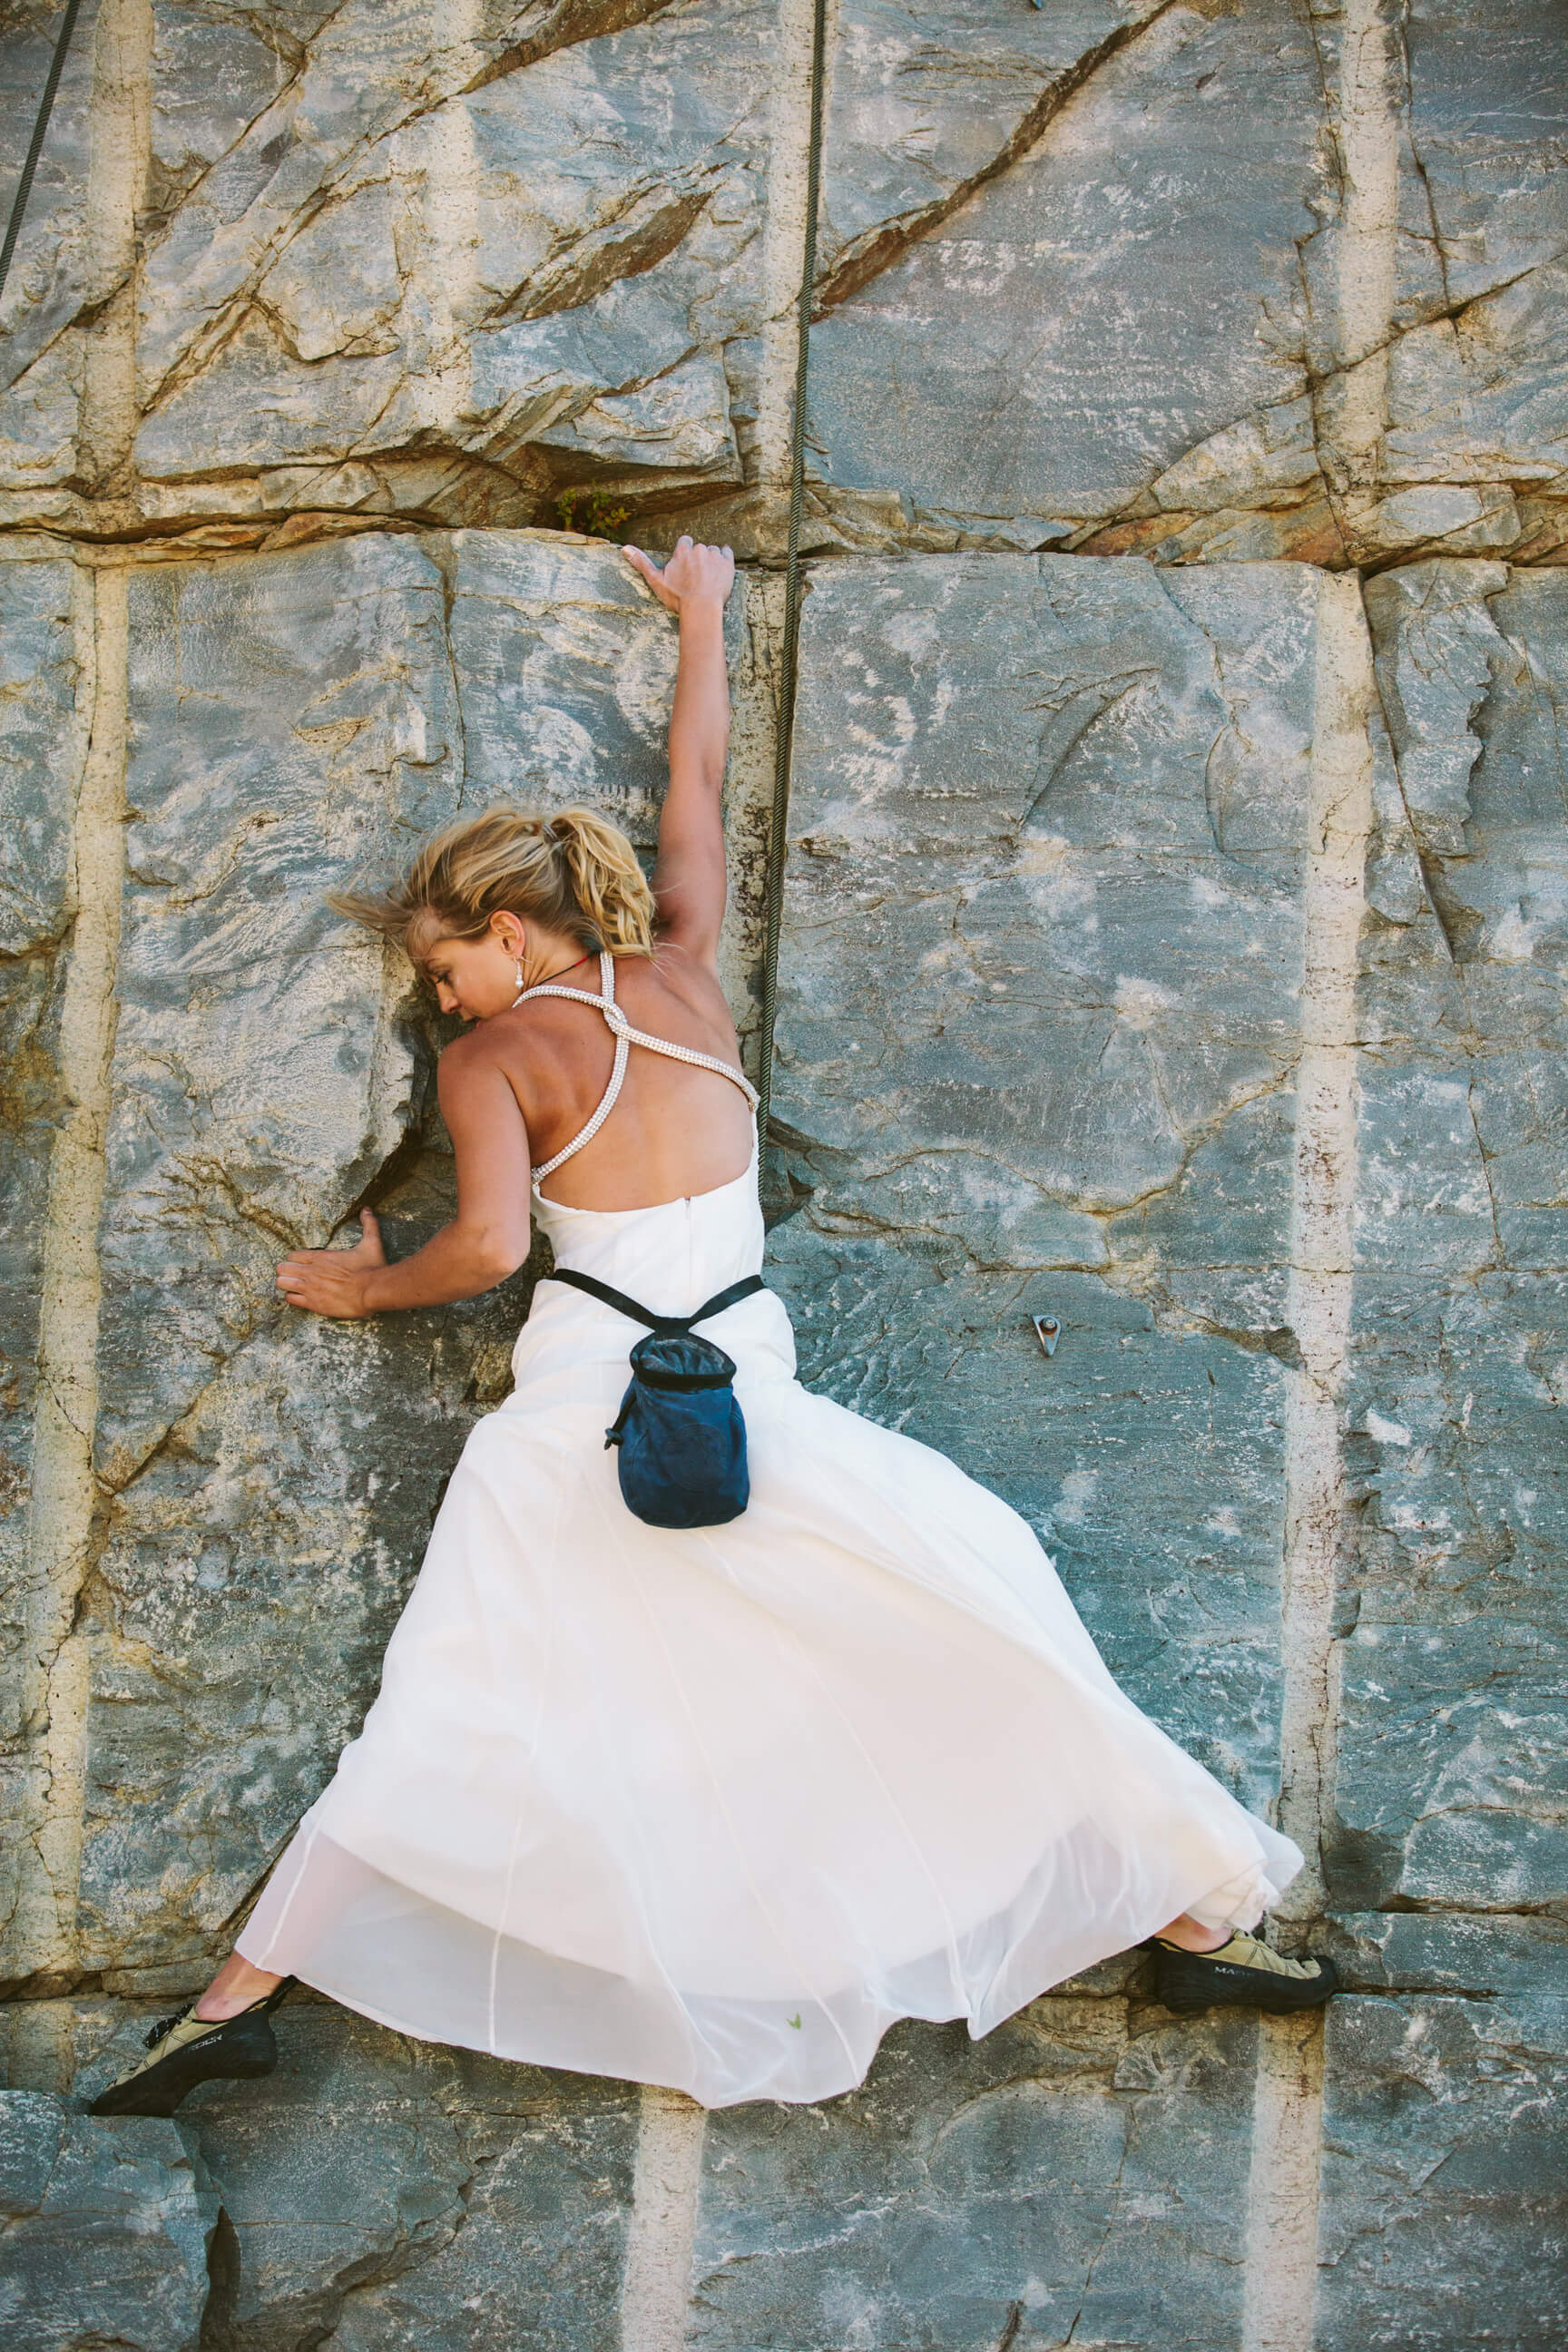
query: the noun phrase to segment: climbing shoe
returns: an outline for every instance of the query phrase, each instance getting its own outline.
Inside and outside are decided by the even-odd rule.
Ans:
[[[286,1976],[271,1992],[228,2020],[202,2020],[195,2014],[195,2004],[153,2026],[144,2040],[147,2053],[92,2102],[87,2112],[99,2116],[124,2115],[171,2116],[192,2088],[209,2079],[257,2079],[269,2074],[277,2064],[278,2048],[269,2016],[297,1979]]]
[[[1338,1990],[1338,1974],[1332,1961],[1325,1957],[1292,1958],[1277,1951],[1252,1936],[1237,1931],[1223,1945],[1206,1953],[1193,1953],[1158,1936],[1152,1940],[1156,1961],[1156,1991],[1159,2000],[1175,2014],[1196,2014],[1216,2005],[1242,2005],[1275,2013],[1295,2012],[1321,2005]]]

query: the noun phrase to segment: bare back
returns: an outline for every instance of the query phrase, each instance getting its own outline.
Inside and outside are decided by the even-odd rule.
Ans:
[[[548,1197],[569,1206],[605,1211],[638,1209],[712,1191],[746,1172],[752,1150],[752,1120],[744,1097],[720,1075],[632,1046],[619,1095],[599,1132],[548,1179]],[[536,998],[486,1024],[486,1044],[500,1064],[523,1116],[533,1163],[542,1166],[594,1118],[612,1075],[616,1040],[595,1008],[556,998]],[[626,957],[615,961],[615,996],[634,1027],[741,1067],[735,1029],[714,970],[680,945],[666,941],[652,959]],[[591,992],[597,987],[596,964],[566,976],[567,983]]]

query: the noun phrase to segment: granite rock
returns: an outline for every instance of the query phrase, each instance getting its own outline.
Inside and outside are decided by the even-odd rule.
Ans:
[[[792,1134],[783,1173],[799,1213],[773,1239],[812,1380],[990,1476],[1043,1534],[1112,1664],[1139,1699],[1254,1802],[1268,1802],[1276,1763],[1275,1570],[1281,1510],[1283,1369],[1298,1353],[1285,1318],[1293,1068],[1298,1047],[1305,749],[1311,728],[1314,580],[1292,565],[1176,573],[1049,555],[819,566],[805,618],[788,920],[773,1103]],[[1028,1314],[1057,1314],[1064,1336],[1045,1362]],[[1194,1454],[1206,1462],[1205,1511],[1188,1503]],[[1030,1400],[1029,1443],[1018,1444],[1018,1397]]]
[[[1568,240],[1568,183],[1559,142],[1564,99],[1564,31],[1559,13],[1548,5],[1526,4],[1500,11],[1482,0],[1412,0],[1406,26],[1412,158],[1427,190],[1430,231],[1439,250],[1444,287],[1450,301],[1468,304],[1560,257]]]
[[[929,547],[1071,545],[1179,563],[1293,556],[1322,563],[1510,550],[1549,559],[1568,534],[1562,398],[1563,32],[1557,14],[1416,3],[1368,61],[1337,8],[1213,18],[1184,9],[1088,13],[858,7],[842,19],[829,128],[813,404],[822,509],[849,538]],[[1390,148],[1393,212],[1368,212],[1352,183],[1371,139]],[[1370,368],[1379,418],[1371,447],[1345,447],[1346,413],[1363,409]],[[1383,317],[1363,316],[1372,282],[1384,287]],[[979,113],[965,100],[980,80],[995,100]]]
[[[942,225],[974,190],[1024,153],[1090,73],[1122,48],[1156,13],[1155,0],[1099,0],[1026,14],[989,0],[969,0],[939,15],[917,0],[854,0],[838,15],[825,140],[825,170],[818,258],[824,300],[842,299]]]
[[[283,1315],[270,1279],[283,1248],[322,1244],[399,1144],[414,1112],[416,1058],[395,998],[385,1003],[381,947],[326,907],[324,891],[397,856],[457,811],[462,793],[461,734],[445,636],[442,574],[410,541],[359,539],[235,568],[162,567],[137,574],[132,588],[128,839],[104,1255],[103,1347],[110,1375],[101,1444],[105,1473],[121,1484],[149,1457],[225,1358]]]
[[[130,2118],[100,2123],[75,2114],[58,2099],[26,2091],[0,2091],[0,2326],[19,2352],[97,2352],[109,2344],[130,2352],[195,2352],[209,2287],[206,2250],[217,2221],[217,2200],[186,2136],[173,2122]]]
[[[831,27],[814,358],[812,538],[823,545],[1019,551],[1066,543],[1175,563],[1294,558],[1329,564],[1495,551],[1553,560],[1568,542],[1562,396],[1563,29],[1551,7],[1420,0],[1364,41],[1339,7],[1205,10],[1168,0],[851,0]],[[7,301],[11,357],[0,435],[0,509],[15,520],[205,533],[218,545],[403,517],[458,525],[546,523],[591,497],[662,539],[683,507],[749,546],[776,547],[777,420],[764,427],[762,374],[793,299],[791,90],[802,69],[798,24],[779,0],[496,0],[437,11],[374,0],[267,9],[150,0],[144,108],[126,112],[121,49],[145,37],[129,0],[113,0],[102,32],[83,19]],[[0,74],[28,94],[42,73],[44,10],[0,29]],[[93,164],[87,127],[109,108],[135,148],[132,177]],[[1355,176],[1386,169],[1390,186],[1369,209]]]
[[[1503,551],[1551,561],[1568,537],[1568,412],[1563,404],[1563,254],[1568,244],[1568,176],[1563,166],[1568,115],[1568,39],[1559,13],[1546,6],[1497,8],[1488,0],[1413,0],[1401,26],[1399,66],[1390,93],[1399,124],[1398,228],[1392,260],[1392,307],[1378,502],[1351,533],[1362,553],[1378,562],[1437,546],[1456,555]]]
[[[253,115],[170,216],[149,253],[139,341],[142,469],[161,482],[225,470],[439,457],[455,475],[496,469],[495,520],[530,520],[553,476],[655,467],[675,486],[733,476],[736,459],[722,349],[754,325],[762,13],[542,5],[489,10],[484,35],[444,40],[427,9],[355,5],[332,13],[284,87]],[[166,113],[179,117],[210,73],[202,44],[171,44],[162,90]]]
[[[802,937],[788,971],[783,1066],[811,1066],[809,1106],[781,1091],[780,1113],[816,1140],[877,1169],[924,1152],[976,1148],[1058,1200],[1100,1217],[1127,1211],[1175,1182],[1194,1144],[1289,1077],[1295,1044],[1294,966],[1300,953],[1300,806],[1310,709],[1314,582],[1296,567],[1165,577],[1141,562],[1109,566],[1047,556],[823,567],[814,573],[805,618],[798,791],[792,808],[792,923]],[[896,999],[869,976],[898,972]]]
[[[1480,1915],[1464,1912],[1403,1910],[1338,1914],[1331,1929],[1342,1981],[1352,1990],[1381,1993],[1458,1994],[1476,1999],[1541,1997],[1560,2000],[1568,1993],[1568,1926],[1552,1915]]]
[[[1567,2235],[1563,2208],[1563,1998],[1528,1990],[1491,2002],[1428,1995],[1341,1999],[1329,2016],[1318,2346],[1331,2352],[1442,2352],[1472,2342],[1531,2352],[1555,2334]]]
[[[1049,34],[1017,9],[979,9],[977,33],[921,8],[908,79],[922,96],[932,47],[1009,91],[1031,43],[1038,88],[1060,87],[1069,27],[1080,59],[1098,47],[1106,58],[998,177],[972,173],[971,192],[911,246],[884,238],[881,272],[829,306],[813,331],[811,415],[830,509],[832,485],[897,491],[916,523],[926,511],[1036,519],[1036,546],[1124,509],[1184,455],[1247,412],[1285,408],[1306,393],[1297,243],[1310,234],[1321,184],[1319,73],[1310,37],[1288,6],[1209,17],[1184,8],[1152,11],[1134,38],[1113,11],[1048,12]],[[880,135],[898,63],[837,85],[829,216],[848,211],[835,187],[864,172],[883,186]],[[1301,467],[1294,458],[1253,503],[1297,502]],[[879,15],[857,16],[849,41],[884,58]]]
[[[83,587],[72,565],[37,542],[12,543],[19,560],[0,563],[0,1780],[8,1818],[32,1699],[26,1685],[33,1606],[29,1569],[30,1494],[46,1213],[52,1144],[63,1105],[58,1056],[62,953],[75,911],[70,825],[86,743],[85,708],[91,684],[81,676],[77,636]],[[16,1838],[0,1838],[0,1919],[12,1916],[21,1861]]]
[[[314,2000],[292,2000],[277,2014],[279,2067],[262,2085],[207,2084],[185,2102],[178,2127],[202,2176],[221,2185],[204,2341],[232,2352],[291,2352],[303,2342],[367,2352],[419,2343],[501,2352],[572,2341],[595,2352],[613,2352],[638,2109],[636,2089],[420,2045]],[[135,2049],[144,2017],[88,2001],[74,2018],[79,2093],[89,2097]],[[118,2125],[108,2129],[173,2133],[173,2126]]]
[[[1041,2000],[974,2046],[959,2027],[897,2029],[866,2087],[825,2109],[757,2105],[715,2116],[708,2130],[693,2278],[696,2325],[689,2340],[704,2352],[752,2352],[757,2346],[856,2345],[870,2352],[985,2352],[1004,2337],[1033,2352],[1073,2341],[1204,2348],[1236,2340],[1250,2116],[1253,2021],[1232,2015],[1194,2030],[1119,2000]]]
[[[0,1352],[4,1357],[4,1504],[0,1526],[13,1538],[22,1524],[11,1513],[26,1491],[32,1363],[36,1349],[40,1234],[52,1116],[58,1110],[53,1028],[58,954],[73,913],[70,828],[84,741],[78,709],[79,677],[75,632],[76,578],[68,562],[25,559],[0,564],[0,691],[6,720],[0,768],[0,1041],[7,1115],[0,1137],[5,1273],[0,1284]]]
[[[1356,1906],[1404,1901],[1506,1913],[1559,1903],[1568,1893],[1568,1798],[1553,1754],[1566,1685],[1561,1636],[1563,1499],[1558,1436],[1565,1337],[1562,1225],[1568,1184],[1568,1104],[1563,1093],[1562,762],[1552,710],[1568,664],[1568,589],[1561,572],[1508,573],[1493,563],[1412,566],[1373,583],[1367,600],[1405,808],[1424,888],[1404,922],[1378,917],[1365,939],[1356,1307],[1345,1421],[1358,1537],[1347,1570],[1335,1865],[1345,1900]]]
[[[78,322],[85,310],[110,292],[87,226],[87,197],[91,131],[93,0],[88,0],[61,79],[26,215],[0,302],[0,485],[37,495],[68,483],[76,473],[85,355]],[[47,73],[57,29],[53,7],[9,9],[0,23],[0,185],[14,189],[29,143],[37,104]]]

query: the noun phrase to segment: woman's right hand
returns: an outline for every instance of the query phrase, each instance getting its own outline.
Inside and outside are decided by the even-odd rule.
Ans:
[[[387,1265],[377,1218],[368,1208],[360,1212],[361,1237],[351,1248],[293,1251],[277,1268],[276,1287],[290,1306],[330,1318],[358,1319],[373,1311],[365,1296],[364,1276]]]
[[[696,542],[688,535],[682,534],[663,570],[645,552],[633,545],[625,545],[620,551],[667,608],[679,614],[684,605],[710,603],[722,608],[732,589],[735,565],[731,549]]]

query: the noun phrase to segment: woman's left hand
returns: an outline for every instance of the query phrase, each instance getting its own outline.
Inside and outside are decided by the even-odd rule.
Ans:
[[[292,1252],[278,1267],[276,1286],[289,1305],[324,1317],[340,1319],[357,1319],[374,1311],[366,1300],[366,1274],[387,1264],[376,1217],[369,1209],[361,1212],[361,1239],[350,1249],[306,1250]]]
[[[736,571],[731,549],[695,542],[689,534],[682,534],[662,570],[645,551],[630,544],[622,546],[621,553],[667,608],[680,614],[686,605],[708,603],[721,609],[731,593]]]

